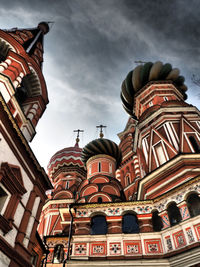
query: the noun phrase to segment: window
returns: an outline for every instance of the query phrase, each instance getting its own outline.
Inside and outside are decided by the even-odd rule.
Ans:
[[[122,232],[125,233],[139,233],[139,227],[136,215],[132,214],[126,214],[123,216],[122,223]]]
[[[171,226],[178,224],[182,219],[179,209],[176,205],[176,202],[175,204],[174,202],[170,204],[167,209],[169,219]]]
[[[55,246],[54,250],[54,254],[53,263],[62,263],[64,258],[64,246],[61,244],[59,244]]]
[[[151,100],[149,103],[149,107],[153,106],[153,102]]]
[[[98,165],[98,171],[101,172],[101,162],[99,162]]]
[[[33,266],[37,266],[38,257],[39,257],[37,253],[33,252],[33,255],[31,257],[31,263]]]
[[[16,98],[20,105],[21,104],[22,104],[27,98],[28,97],[27,92],[25,87],[21,86],[17,88],[15,95]]]
[[[164,164],[167,160],[166,156],[163,149],[162,143],[161,142],[159,143],[158,144],[154,146],[158,162],[159,162],[159,166],[160,165]]]
[[[112,163],[109,163],[109,173],[112,173]]]
[[[97,216],[92,217],[91,224],[91,234],[94,235],[103,235],[107,234],[107,224],[105,216],[101,215],[97,215]]]
[[[23,180],[21,175],[20,168],[17,166],[11,165],[6,162],[1,163],[0,172],[0,179],[1,183],[0,184],[0,229],[4,232],[2,233],[7,234],[12,228],[14,215],[20,200],[21,196],[26,193],[26,189],[24,187]]]
[[[89,169],[89,175],[91,175],[92,171],[92,166],[90,164]]]
[[[196,194],[191,194],[187,199],[187,204],[191,218],[192,217],[199,215],[200,215],[200,199],[198,195]]]
[[[200,153],[200,147],[198,143],[197,142],[196,138],[193,136],[189,136],[189,139],[194,150],[194,152],[199,153]]]
[[[131,182],[130,181],[130,175],[128,175],[130,174],[126,175],[126,186],[129,186]]]
[[[66,181],[66,185],[65,189],[69,189],[69,181]]]
[[[153,230],[157,232],[157,231],[161,231],[161,230],[163,227],[162,219],[161,218],[158,214],[158,211],[154,211],[153,213],[152,211],[152,220]]]
[[[101,204],[102,202],[102,198],[100,197],[98,197],[98,203]]]
[[[3,214],[7,203],[9,199],[10,194],[9,193],[1,183],[0,185],[0,214]]]
[[[163,97],[164,101],[168,101],[168,97],[165,96]]]

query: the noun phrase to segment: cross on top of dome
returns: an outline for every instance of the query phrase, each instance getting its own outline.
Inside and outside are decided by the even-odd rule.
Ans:
[[[99,137],[102,138],[104,137],[103,130],[103,128],[106,128],[108,126],[105,126],[101,124],[101,125],[96,126],[96,128],[99,128],[100,130],[100,132]]]
[[[79,147],[78,142],[79,144],[80,139],[79,138],[79,134],[80,132],[84,132],[84,130],[76,129],[78,130],[74,130],[74,132],[77,132],[77,135],[75,147]]]

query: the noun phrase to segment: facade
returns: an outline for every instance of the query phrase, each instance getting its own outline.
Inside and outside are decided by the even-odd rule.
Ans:
[[[44,170],[40,166],[29,145],[36,132],[35,128],[48,103],[47,90],[41,68],[43,52],[43,36],[48,32],[49,28],[47,23],[42,22],[36,28],[30,29],[19,29],[15,28],[7,31],[2,29],[0,32],[0,266],[4,266],[19,267],[38,266],[46,249],[36,231],[37,229],[41,211],[46,199],[45,191],[52,188],[52,186]]]
[[[118,134],[120,141],[119,146],[102,136],[86,145],[83,149],[79,148],[77,138],[75,146],[58,151],[51,159],[48,166],[48,174],[54,189],[47,192],[48,199],[45,204],[42,211],[38,231],[48,247],[49,251],[43,263],[47,266],[169,266],[177,267],[188,266],[200,266],[200,197],[200,113],[197,108],[185,102],[187,88],[184,83],[184,77],[179,75],[179,70],[170,65],[159,62],[153,63],[149,62],[138,66],[128,74],[122,84],[121,97],[123,107],[130,116],[124,131]]]

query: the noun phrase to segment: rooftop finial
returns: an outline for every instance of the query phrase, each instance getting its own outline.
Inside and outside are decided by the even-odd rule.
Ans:
[[[38,28],[45,34],[49,32],[49,22],[41,22],[38,24]]]
[[[78,142],[79,144],[80,139],[79,138],[79,134],[80,132],[84,132],[84,130],[76,129],[78,130],[74,130],[74,132],[77,132],[77,135],[75,147],[79,147]]]
[[[98,126],[96,126],[96,128],[100,128],[100,132],[99,137],[102,138],[104,137],[103,130],[103,128],[106,128],[108,126],[100,125]]]

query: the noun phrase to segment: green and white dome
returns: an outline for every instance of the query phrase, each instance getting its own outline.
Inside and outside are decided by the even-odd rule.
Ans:
[[[164,64],[158,61],[154,63],[148,62],[143,65],[139,65],[133,70],[129,72],[125,80],[123,81],[121,89],[121,97],[123,106],[127,113],[132,116],[134,114],[133,109],[134,98],[135,94],[149,82],[158,81],[171,81],[182,94],[185,100],[187,97],[186,92],[188,87],[184,84],[185,78],[179,75],[180,71],[176,68],[172,68],[172,65],[168,63]]]

